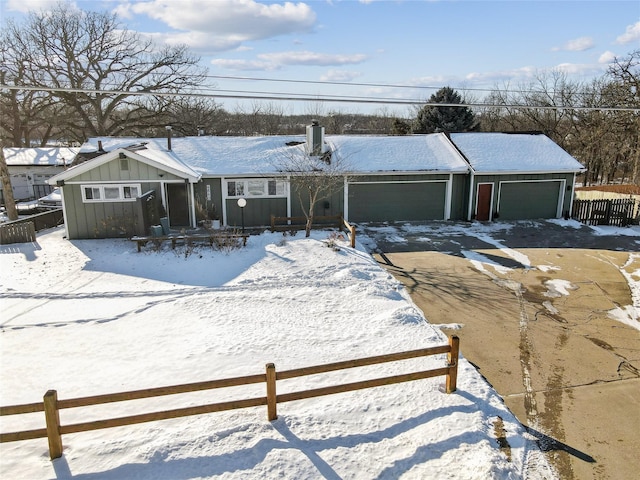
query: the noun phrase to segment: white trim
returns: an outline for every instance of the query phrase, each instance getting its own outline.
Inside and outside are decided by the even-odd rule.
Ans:
[[[132,151],[121,148],[109,152],[61,172],[50,179],[48,183],[52,185],[59,180],[65,180],[74,178],[109,162],[115,159],[119,159],[120,153],[124,153],[127,157],[156,168],[162,171],[173,174],[183,179],[187,179],[192,183],[198,182],[202,176],[186,165],[182,164],[186,167],[182,170]],[[161,152],[172,157],[177,162],[181,162],[177,158],[170,153]],[[140,181],[158,181],[151,179],[146,179]]]
[[[574,173],[573,181],[571,187],[571,195],[569,207],[569,218],[572,218],[573,212],[573,201],[575,198],[575,193],[576,181],[577,173]]]
[[[442,220],[449,220],[451,209],[452,180],[453,174],[451,173],[448,180],[447,179],[427,180],[415,180],[405,181],[401,180],[389,181],[364,181],[360,182],[356,181],[347,181],[345,191],[344,208],[345,212],[343,212],[345,220],[349,221],[348,212],[348,185],[372,185],[395,184],[397,185],[402,184],[416,184],[439,183],[445,183],[445,193],[443,215]]]
[[[345,176],[343,179],[343,216],[346,221],[349,221],[349,209],[348,190],[349,184],[348,179],[349,178]]]
[[[222,188],[227,198],[232,199],[237,199],[242,197],[246,198],[257,199],[287,198],[286,183],[289,183],[285,179],[264,177],[255,177],[251,178],[244,177],[240,178],[235,178],[225,179],[222,184]],[[240,195],[228,195],[228,182],[244,183],[244,192]],[[264,194],[260,195],[252,195],[249,190],[249,182],[262,182],[264,187]],[[276,182],[276,194],[270,195],[269,193],[269,182]],[[277,194],[279,183],[282,188],[282,193]]]
[[[221,205],[222,211],[222,225],[225,226],[227,225],[227,211],[226,207],[227,201],[226,203],[227,197],[227,191],[225,187],[226,181],[226,177],[220,177],[221,185],[221,197],[222,207]]]
[[[83,203],[100,203],[133,202],[142,194],[141,183],[88,183],[86,184],[81,184],[80,188],[82,200]],[[118,198],[106,198],[105,193],[105,188],[114,189],[118,187]],[[86,189],[95,189],[99,190],[99,198],[86,198]],[[133,187],[137,189],[136,195],[125,197],[124,189]]]
[[[292,215],[292,208],[291,187],[291,176],[287,174],[286,179],[286,186],[285,186],[287,201],[287,217],[291,217]]]
[[[451,214],[452,195],[453,173],[451,173],[448,180],[445,193],[445,211],[444,220],[450,220]]]
[[[191,219],[191,224],[192,228],[197,228],[197,224],[195,208],[195,199],[194,184],[190,182],[188,185],[189,190],[189,194],[188,203],[189,203],[191,207],[190,211]]]
[[[473,169],[471,169],[470,174],[469,193],[467,201],[468,202],[467,209],[467,221],[471,221],[472,220],[473,212],[472,213],[473,207],[473,196],[474,190],[473,185],[474,187],[475,178]]]
[[[67,216],[67,212],[65,198],[65,191],[64,186],[63,186],[57,188],[60,188],[61,196],[61,200],[63,213],[63,217],[65,232],[65,236],[68,240],[69,238],[69,224]]]
[[[445,179],[439,179],[437,180],[418,180],[406,181],[400,180],[378,181],[364,181],[360,182],[356,181],[349,181],[348,184],[354,184],[352,185],[361,184],[372,184],[376,185],[383,184],[402,184],[425,183],[448,183],[449,180]]]

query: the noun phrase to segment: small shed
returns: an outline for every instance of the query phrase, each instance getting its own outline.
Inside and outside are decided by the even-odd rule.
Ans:
[[[452,142],[470,165],[471,169],[467,219],[485,221],[499,218],[503,220],[515,220],[570,217],[576,177],[584,168],[579,162],[544,134],[504,133],[473,133],[454,133],[450,135]]]

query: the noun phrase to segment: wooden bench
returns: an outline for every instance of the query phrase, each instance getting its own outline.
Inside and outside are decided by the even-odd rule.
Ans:
[[[171,241],[171,249],[175,249],[177,243],[189,244],[192,243],[207,243],[211,246],[215,245],[220,246],[227,244],[232,240],[242,240],[242,245],[246,246],[247,240],[250,234],[218,232],[214,233],[185,234],[156,236],[134,236],[130,240],[136,242],[138,253],[148,242],[152,242],[159,246],[166,241]]]

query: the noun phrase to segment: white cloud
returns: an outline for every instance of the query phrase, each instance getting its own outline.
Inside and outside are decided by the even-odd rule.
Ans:
[[[634,24],[627,26],[625,33],[617,37],[616,43],[621,44],[627,44],[636,41],[640,41],[640,20]]]
[[[366,60],[367,56],[363,54],[341,55],[343,54],[326,54],[307,51],[291,51],[287,52],[281,52],[261,54],[258,57],[264,60],[270,61],[279,65],[303,65],[326,66],[352,64],[357,64]]]
[[[256,60],[226,59],[218,59],[212,60],[211,64],[224,68],[238,70],[276,70],[286,66],[295,65],[318,66],[328,66],[352,64],[360,63],[366,60],[367,56],[363,54],[344,55],[336,54],[327,54],[305,51],[295,51],[291,52],[279,52],[259,54]],[[347,76],[355,72],[343,72]]]
[[[26,13],[26,12],[33,11],[49,10],[55,6],[60,0],[8,0],[6,4],[7,11],[14,11]],[[71,5],[72,5],[75,9],[76,5],[74,1]]]
[[[279,69],[280,66],[271,62],[265,62],[248,60],[226,59],[215,59],[210,62],[215,66],[232,70],[247,71],[270,71]]]
[[[281,35],[311,31],[316,21],[316,13],[305,3],[262,4],[252,0],[195,0],[187,1],[151,0],[128,5],[123,11],[146,15],[151,18],[163,22],[177,32],[164,35],[168,43],[184,43],[196,49],[214,51],[236,48],[244,42],[269,38]]]
[[[561,47],[555,47],[551,49],[554,51],[561,51],[559,50],[568,51],[584,51],[592,48],[595,46],[592,37],[579,37],[581,38],[574,39],[567,42]]]
[[[598,75],[603,73],[603,66],[600,64],[583,64],[563,63],[558,65],[553,69],[567,74],[567,75],[579,77],[587,76],[591,76]]]
[[[321,81],[345,82],[349,82],[362,75],[363,74],[359,72],[331,69],[325,74],[320,77]]]
[[[613,52],[609,51],[607,51],[600,55],[598,59],[598,63],[603,64],[609,64],[613,62],[615,60],[616,56]]]

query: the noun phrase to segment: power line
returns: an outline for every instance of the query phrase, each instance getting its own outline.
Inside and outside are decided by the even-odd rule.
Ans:
[[[54,93],[77,93],[111,95],[170,97],[217,98],[243,100],[295,101],[314,102],[370,104],[389,105],[449,107],[459,108],[464,107],[481,109],[488,108],[505,108],[535,110],[563,110],[586,111],[622,111],[640,113],[640,108],[630,107],[597,107],[575,106],[543,106],[512,104],[468,103],[449,103],[427,102],[420,100],[414,100],[386,98],[345,96],[332,95],[328,96],[317,96],[305,94],[288,94],[273,92],[230,91],[226,93],[204,93],[193,92],[185,93],[114,90],[75,88],[41,87],[0,84],[0,88],[10,90],[39,91]]]

